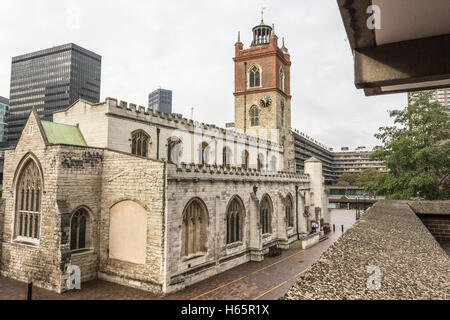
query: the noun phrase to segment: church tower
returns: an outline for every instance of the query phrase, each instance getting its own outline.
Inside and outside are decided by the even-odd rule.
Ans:
[[[253,40],[249,49],[245,49],[238,33],[238,40],[235,45],[235,55],[234,59],[235,69],[235,130],[243,132],[250,135],[280,143],[284,146],[284,171],[295,171],[294,139],[291,129],[290,69],[291,65],[290,56],[283,39],[281,48],[278,47],[278,38],[275,33],[274,26],[266,25],[262,17],[260,24],[253,28]]]

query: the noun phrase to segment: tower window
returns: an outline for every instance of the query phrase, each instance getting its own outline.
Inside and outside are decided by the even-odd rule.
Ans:
[[[254,105],[254,106],[251,107],[250,112],[250,120],[251,126],[258,126],[259,124],[259,111],[258,107]]]
[[[261,85],[261,74],[260,69],[256,66],[252,66],[249,72],[249,87],[260,87]]]
[[[284,91],[285,89],[285,77],[284,72],[282,68],[280,68],[279,79],[279,83],[281,91]]]
[[[285,124],[285,108],[284,101],[281,101],[281,126],[284,126]]]

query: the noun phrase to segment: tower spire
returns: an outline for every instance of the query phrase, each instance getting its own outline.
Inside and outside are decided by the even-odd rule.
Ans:
[[[264,22],[263,17],[264,19],[264,11],[266,8],[265,7],[261,7],[260,9],[261,15],[261,24],[265,23]]]
[[[276,37],[275,33],[275,29],[274,24],[272,24],[272,28],[271,37],[272,38]]]

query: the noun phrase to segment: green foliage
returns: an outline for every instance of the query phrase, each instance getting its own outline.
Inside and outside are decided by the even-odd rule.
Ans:
[[[358,176],[359,175],[347,172],[346,172],[341,175],[337,184],[339,186],[354,186],[358,178]]]
[[[430,103],[431,91],[417,93],[415,102],[402,110],[395,110],[389,112],[394,121],[394,126],[388,127],[381,127],[379,133],[375,134],[376,138],[382,141],[383,146],[373,153],[372,158],[384,160],[387,167],[388,172],[377,177],[375,182],[371,187],[375,189],[378,194],[384,194],[390,199],[407,199],[418,196],[430,200],[450,198],[450,120],[449,109],[437,102]]]
[[[361,187],[365,189],[365,191],[375,192],[376,190],[376,185],[377,179],[380,175],[381,173],[375,168],[367,168],[369,169],[362,170],[360,173],[356,182],[356,186]]]

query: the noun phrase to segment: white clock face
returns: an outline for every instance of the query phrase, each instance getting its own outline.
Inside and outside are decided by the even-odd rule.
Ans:
[[[271,100],[270,96],[263,96],[265,97],[261,98],[260,103],[262,107],[269,107],[272,103],[272,98]]]

